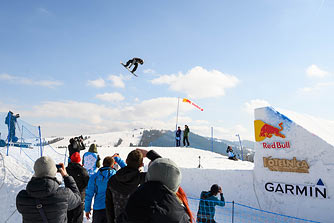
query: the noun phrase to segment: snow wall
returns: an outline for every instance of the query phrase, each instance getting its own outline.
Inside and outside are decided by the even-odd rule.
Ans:
[[[255,140],[254,181],[256,194],[261,209],[306,219],[323,222],[333,222],[334,216],[334,147],[316,135],[308,131],[285,116],[269,107],[255,109],[255,119],[254,123],[255,135]]]

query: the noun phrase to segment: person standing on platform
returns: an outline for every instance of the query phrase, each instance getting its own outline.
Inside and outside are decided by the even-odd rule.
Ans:
[[[184,146],[189,147],[190,143],[189,145],[189,137],[188,139],[189,133],[190,131],[188,126],[186,124],[185,127],[183,134],[183,146]],[[187,146],[186,145],[187,142]]]
[[[176,147],[180,147],[181,135],[181,129],[179,126],[176,132]]]

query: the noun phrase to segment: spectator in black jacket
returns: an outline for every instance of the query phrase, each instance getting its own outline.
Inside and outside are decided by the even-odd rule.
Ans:
[[[87,170],[80,164],[81,160],[80,154],[78,152],[74,152],[71,157],[71,161],[66,168],[67,173],[74,178],[81,195],[81,205],[80,205],[76,208],[72,210],[67,212],[68,222],[69,223],[82,223],[83,221],[83,212],[85,196],[85,190],[88,184],[89,178],[89,176]]]
[[[34,167],[34,175],[27,185],[26,190],[21,190],[16,197],[16,204],[18,212],[22,214],[23,219],[22,223],[27,223],[46,222],[42,216],[46,216],[48,223],[67,223],[67,211],[75,208],[79,206],[81,202],[80,193],[73,178],[67,174],[64,164],[61,163],[61,168],[58,169],[64,180],[65,187],[59,187],[60,184],[55,177],[57,172],[56,164],[50,157],[44,156],[36,160]]]
[[[187,223],[191,222],[189,215],[187,213],[186,209],[175,193],[178,191],[181,180],[181,173],[179,169],[173,161],[167,158],[159,158],[152,162],[148,169],[146,177],[148,181],[139,187],[129,198],[124,214],[122,214],[122,222],[133,223],[144,223],[148,222],[153,223],[169,223],[173,222],[182,223]]]
[[[68,145],[69,155],[68,159],[70,163],[70,157],[71,157],[73,153],[78,152],[80,155],[80,151],[83,150],[85,150],[86,149],[84,144],[83,141],[83,136],[81,135],[82,136],[72,138],[69,140],[70,144]]]
[[[111,177],[108,183],[106,194],[106,207],[108,223],[112,223],[117,222],[116,219],[124,210],[129,197],[139,186],[145,182],[146,172],[141,172],[140,169],[143,165],[143,158],[146,157],[152,161],[158,158],[162,157],[153,150],[148,151],[141,149],[137,149],[130,152],[127,157],[126,162],[127,166],[124,167],[118,171],[115,175]]]

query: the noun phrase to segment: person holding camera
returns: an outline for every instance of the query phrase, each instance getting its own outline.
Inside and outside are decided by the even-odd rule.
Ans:
[[[215,207],[216,205],[224,207],[225,205],[225,200],[223,195],[222,188],[216,184],[213,184],[210,189],[209,191],[202,191],[200,196],[200,200],[199,207],[197,214],[197,222],[200,223],[217,223],[214,219],[215,211]],[[219,193],[220,195],[220,200],[216,197]]]
[[[89,175],[86,169],[80,164],[81,160],[80,153],[76,152],[70,157],[71,161],[66,168],[67,173],[71,176],[73,177],[80,192],[82,201],[81,205],[80,205],[76,208],[72,210],[67,212],[68,222],[69,223],[82,223],[83,221],[83,214],[85,195],[85,191],[88,184],[89,179]]]
[[[106,206],[105,199],[106,201],[106,193],[108,181],[112,176],[116,174],[116,170],[113,167],[116,161],[122,169],[127,164],[121,159],[117,153],[112,156],[108,156],[104,158],[103,162],[103,166],[94,174],[90,177],[86,191],[85,204],[85,214],[88,221],[91,217],[91,210],[93,205],[93,210],[92,223],[107,223]],[[94,198],[94,203],[92,206],[92,202]]]
[[[72,153],[78,152],[80,155],[80,151],[83,150],[85,150],[86,149],[84,144],[83,141],[83,136],[81,135],[82,136],[72,138],[69,140],[70,144],[68,145],[69,155],[68,162],[70,162],[70,157],[74,154]]]
[[[34,175],[28,183],[25,190],[21,190],[16,197],[16,206],[18,211],[22,216],[23,220],[21,221],[24,223],[46,222],[51,223],[63,223],[67,222],[67,211],[78,207],[81,203],[80,193],[73,178],[67,174],[66,170],[63,163],[58,164],[57,167],[54,161],[49,156],[43,156],[36,160],[34,167]],[[56,174],[58,171],[63,178],[65,187],[60,187],[61,182],[57,181]]]
[[[14,143],[18,141],[18,137],[15,136],[15,129],[16,129],[15,125],[17,121],[17,120],[20,116],[19,114],[13,115],[15,114],[11,111],[9,111],[5,119],[5,123],[8,127],[8,143],[10,142],[14,142]]]

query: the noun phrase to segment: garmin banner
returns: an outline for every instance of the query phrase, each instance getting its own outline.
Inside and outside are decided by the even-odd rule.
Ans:
[[[265,190],[268,192],[276,193],[281,194],[285,194],[297,196],[311,197],[318,198],[327,198],[327,189],[323,183],[321,179],[319,179],[317,184],[315,185],[298,185],[282,183],[267,182],[265,185]]]
[[[258,199],[259,207],[266,210],[306,219],[323,222],[331,222],[334,218],[334,211],[330,210],[334,205],[334,165],[334,146],[328,143],[318,136],[312,133],[312,129],[306,129],[302,127],[302,123],[297,123],[293,120],[269,107],[255,109],[254,131],[255,135],[254,181],[254,187]],[[307,126],[317,126],[317,123],[307,123]]]

